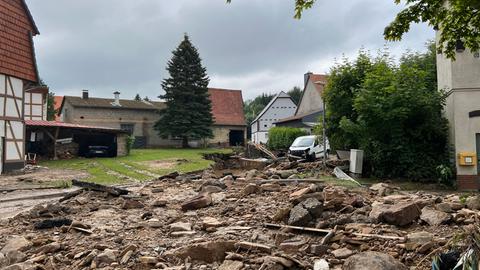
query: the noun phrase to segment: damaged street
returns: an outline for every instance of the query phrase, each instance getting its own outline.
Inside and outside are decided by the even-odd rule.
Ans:
[[[322,162],[276,162],[262,169],[242,168],[237,156],[220,159],[209,169],[196,173],[184,174],[172,173],[145,183],[116,188],[79,181],[72,183],[82,189],[71,192],[59,200],[37,206],[12,218],[2,220],[0,231],[0,265],[5,269],[272,269],[430,269],[432,255],[452,251],[459,253],[468,248],[468,237],[479,230],[480,197],[461,194],[403,191],[391,184],[380,183],[367,187],[347,187],[328,184],[312,176],[332,173],[332,168],[324,168]]]

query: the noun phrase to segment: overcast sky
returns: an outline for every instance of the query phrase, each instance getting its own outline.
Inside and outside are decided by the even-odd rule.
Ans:
[[[313,9],[306,11],[301,20],[293,19],[293,0],[234,0],[229,6],[222,0],[26,0],[41,34],[34,39],[40,75],[55,93],[61,95],[80,95],[82,89],[89,89],[91,97],[111,97],[116,90],[121,91],[121,98],[132,98],[136,93],[156,99],[162,91],[160,81],[168,75],[165,68],[173,50],[187,33],[199,51],[211,80],[209,86],[243,90],[244,99],[252,98],[263,92],[273,93],[302,85],[304,72],[327,73],[335,60],[344,54],[353,58],[361,46],[374,52],[386,44],[382,37],[383,29],[401,8],[395,5],[393,0],[319,0]],[[392,53],[397,56],[407,49],[423,51],[425,42],[434,38],[434,32],[425,25],[416,25],[401,42],[387,43]]]

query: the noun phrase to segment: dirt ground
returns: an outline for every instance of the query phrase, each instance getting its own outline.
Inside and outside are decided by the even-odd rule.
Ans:
[[[89,174],[85,172],[76,170],[62,169],[54,169],[44,168],[39,166],[32,169],[25,170],[25,173],[21,173],[8,175],[0,175],[0,191],[10,190],[17,189],[24,189],[40,187],[46,187],[58,184],[59,181],[70,181],[73,179],[83,179],[89,176]]]

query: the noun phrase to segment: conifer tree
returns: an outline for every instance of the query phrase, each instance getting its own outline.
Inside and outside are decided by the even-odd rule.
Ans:
[[[142,100],[139,94],[136,94],[136,96],[134,98],[135,101],[141,101]]]
[[[173,55],[166,68],[170,76],[162,81],[162,87],[166,94],[158,96],[166,102],[166,108],[160,111],[160,120],[154,125],[160,136],[165,137],[171,136],[182,138],[182,147],[188,147],[188,141],[191,139],[202,139],[214,137],[211,128],[213,123],[213,119],[211,111],[211,102],[209,96],[208,89],[209,79],[206,72],[206,68],[202,65],[200,56],[197,50],[190,41],[188,35],[185,35],[183,40],[177,48],[173,51]]]

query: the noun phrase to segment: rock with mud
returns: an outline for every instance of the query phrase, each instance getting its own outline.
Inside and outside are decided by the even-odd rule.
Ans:
[[[343,269],[354,270],[409,270],[406,266],[396,260],[390,255],[384,253],[376,252],[364,252],[352,256],[347,259],[343,265]]]

